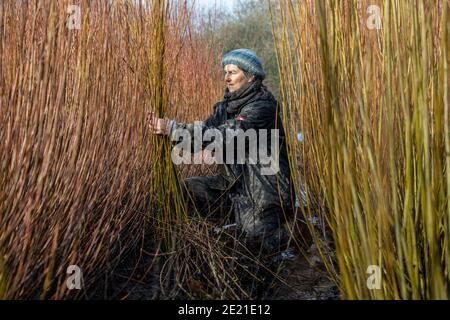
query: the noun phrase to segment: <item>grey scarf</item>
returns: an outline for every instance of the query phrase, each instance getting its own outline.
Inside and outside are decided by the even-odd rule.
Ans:
[[[263,88],[265,88],[260,80],[255,81],[247,84],[238,90],[234,92],[229,92],[228,87],[225,91],[224,97],[224,101],[226,104],[226,109],[228,113],[237,113],[241,107],[255,97],[259,93],[261,93]],[[262,91],[267,91],[266,89]]]

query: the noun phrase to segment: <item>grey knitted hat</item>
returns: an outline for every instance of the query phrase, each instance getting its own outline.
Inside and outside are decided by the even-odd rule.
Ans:
[[[260,77],[264,79],[266,75],[261,62],[259,58],[254,51],[247,49],[236,49],[225,54],[222,59],[222,67],[229,64],[232,64],[237,66],[244,71],[249,73]]]

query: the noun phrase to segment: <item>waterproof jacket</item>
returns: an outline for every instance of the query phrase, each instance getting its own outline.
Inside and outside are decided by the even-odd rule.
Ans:
[[[244,163],[236,163],[237,156],[235,155],[233,163],[226,163],[220,166],[220,170],[224,183],[217,185],[217,189],[230,190],[229,195],[233,203],[237,223],[246,231],[249,236],[256,236],[260,234],[277,228],[291,211],[294,198],[286,147],[285,132],[278,113],[277,102],[274,97],[260,81],[255,81],[235,92],[230,93],[227,88],[223,100],[215,104],[213,113],[204,121],[199,124],[203,133],[209,129],[219,130],[225,138],[228,132],[237,132],[240,128],[244,133],[253,128],[256,132],[258,149],[267,148],[267,155],[271,156],[273,161],[272,166],[276,161],[272,175],[267,171],[270,165],[249,159],[249,143],[246,144]],[[278,129],[278,159],[275,154],[277,150],[273,150],[271,129]],[[193,133],[196,125],[177,123],[174,129],[186,129]],[[261,137],[261,129],[266,129],[267,143]],[[231,145],[229,140],[224,148],[237,146],[236,142]],[[204,148],[208,143],[203,143]]]

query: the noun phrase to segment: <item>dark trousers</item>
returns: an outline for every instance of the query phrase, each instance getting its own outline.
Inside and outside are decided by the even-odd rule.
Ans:
[[[266,208],[257,208],[252,206],[249,198],[236,192],[233,187],[230,187],[229,182],[220,175],[192,177],[185,180],[184,196],[188,204],[190,212],[194,216],[198,214],[202,217],[221,220],[222,223],[237,223],[238,231],[248,245],[259,248],[262,244],[264,250],[273,252],[283,249],[289,238],[284,223],[281,212],[282,209],[276,203]]]
[[[184,180],[185,186],[184,191],[184,197],[188,204],[191,214],[199,213],[202,217],[215,218],[222,218],[231,217],[232,205],[229,195],[231,189],[228,182],[220,175],[208,176],[203,176],[191,177]]]

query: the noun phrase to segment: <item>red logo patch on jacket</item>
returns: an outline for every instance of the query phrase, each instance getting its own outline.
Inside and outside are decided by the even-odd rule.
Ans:
[[[248,117],[241,115],[239,115],[235,117],[235,120],[241,121],[245,121],[247,118]]]

